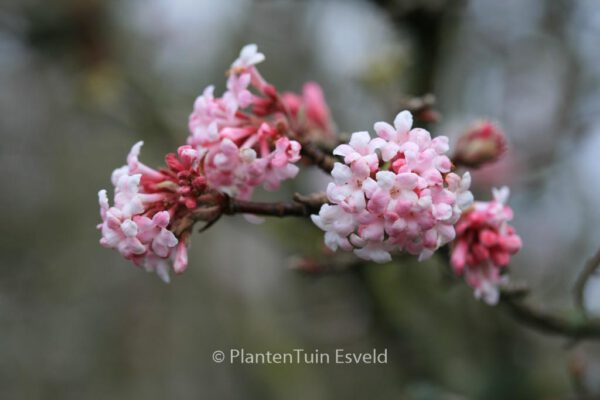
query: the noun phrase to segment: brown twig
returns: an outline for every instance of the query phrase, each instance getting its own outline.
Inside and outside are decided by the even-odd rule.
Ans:
[[[529,327],[545,333],[559,335],[578,340],[583,339],[600,339],[600,319],[596,318],[592,319],[583,319],[580,314],[566,315],[562,315],[544,310],[525,301],[530,291],[526,285],[513,283],[506,286],[501,289],[501,303],[504,304],[511,314],[516,320]],[[346,260],[344,264],[337,262],[335,268],[329,268],[324,264],[320,264],[315,261],[315,265],[310,271],[312,275],[327,273],[337,273],[351,271],[365,267],[367,263],[364,261],[354,259],[352,260]],[[333,263],[330,259],[327,263]]]
[[[301,154],[311,160],[313,164],[314,164],[327,173],[331,172],[337,159],[327,153],[321,148],[312,143],[308,142],[301,142],[302,147]]]
[[[503,290],[501,293],[501,302],[506,305],[512,316],[520,322],[530,327],[545,333],[560,335],[575,339],[600,339],[600,319],[596,318],[584,318],[578,313],[571,315],[561,315],[555,312],[550,312],[536,306],[526,303],[522,295],[518,296]]]
[[[560,335],[577,340],[584,339],[600,339],[600,318],[590,318],[579,312],[570,315],[547,311],[525,301],[530,289],[524,285],[513,284],[502,288],[500,300],[507,308],[516,320],[530,327],[545,333]],[[321,206],[327,203],[327,198],[324,193],[316,193],[308,195],[295,194],[292,202],[257,202],[235,199],[225,196],[221,196],[219,205],[212,205],[206,209],[199,208],[193,215],[193,221],[211,221],[215,218],[215,214],[224,214],[231,215],[240,213],[265,216],[284,217],[292,216],[299,217],[307,217],[318,212]],[[582,293],[587,281],[597,268],[600,263],[600,250],[587,264],[577,282],[575,291],[577,306],[582,307]],[[442,253],[442,257],[448,262],[448,253]],[[186,230],[191,228],[191,224],[185,226]],[[353,265],[358,265],[356,260],[352,260]]]
[[[516,283],[512,283],[501,288],[501,294],[500,301],[508,310],[513,317],[522,324],[539,331],[549,334],[559,335],[577,340],[586,339],[600,339],[600,318],[583,318],[581,314],[577,313],[570,315],[547,311],[539,307],[526,302],[526,298],[531,290],[524,284]],[[352,270],[366,265],[366,261],[356,260],[347,260],[347,267],[338,266],[334,269],[323,266],[313,269],[317,275],[320,271],[335,272],[335,271],[342,272]],[[447,255],[441,256],[447,261]]]
[[[312,195],[304,196],[296,194],[293,202],[276,202],[272,203],[247,201],[231,198],[227,198],[224,202],[222,210],[224,214],[229,214],[229,215],[241,213],[266,216],[285,217],[290,216],[307,217],[318,212],[320,208],[327,200],[324,194],[317,193]]]

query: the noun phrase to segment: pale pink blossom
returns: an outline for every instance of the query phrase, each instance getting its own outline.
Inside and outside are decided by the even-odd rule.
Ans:
[[[169,271],[172,269],[173,260],[169,258],[163,258],[156,255],[157,254],[149,253],[143,258],[143,262],[138,261],[134,260],[137,266],[141,267],[148,272],[156,273],[163,282],[168,283],[170,282],[170,275]]]
[[[366,201],[362,186],[363,181],[368,177],[368,169],[366,174],[355,174],[349,166],[339,163],[335,163],[332,173],[333,182],[329,183],[327,187],[327,193],[328,197],[332,202],[341,206],[341,208],[348,212],[358,212],[363,210],[366,206]]]
[[[283,123],[289,126],[295,125],[297,121],[290,121],[285,109],[275,88],[267,83],[254,66],[265,59],[263,53],[258,53],[256,45],[248,45],[243,48],[238,59],[233,63],[227,83],[227,89],[221,97],[215,97],[212,87],[207,88],[194,104],[194,109],[189,118],[190,135],[187,142],[201,154],[201,164],[209,186],[237,198],[250,199],[255,188],[261,186],[267,190],[276,190],[283,180],[294,178],[298,172],[298,167],[294,164],[299,161],[301,147],[299,143],[284,136],[278,127]]]
[[[489,202],[475,202],[473,206],[463,214],[456,226],[457,237],[452,247],[451,263],[456,274],[465,276],[466,282],[474,288],[476,297],[481,298],[489,304],[496,304],[499,298],[499,287],[506,279],[503,274],[510,261],[511,256],[520,250],[522,243],[514,228],[507,223],[513,218],[512,210],[506,203],[510,192],[506,186],[502,188],[493,190],[494,199]]]
[[[164,258],[169,256],[171,248],[177,245],[178,241],[174,234],[166,228],[168,227],[170,220],[170,214],[166,211],[162,211],[155,214],[151,219],[146,216],[137,216],[135,219],[138,231],[137,235],[141,241],[148,244],[150,249],[157,255]]]
[[[144,207],[141,196],[139,192],[139,187],[142,174],[135,174],[133,175],[122,175],[119,177],[115,186],[115,205],[125,217],[130,217],[133,215],[138,214],[144,211]]]
[[[103,221],[99,226],[102,236],[100,242],[104,247],[116,249],[122,256],[132,261],[137,265],[143,266],[146,270],[158,272],[163,280],[168,281],[168,271],[156,271],[157,259],[162,259],[169,263],[172,257],[173,249],[177,244],[178,240],[173,233],[166,228],[169,222],[170,217],[168,212],[158,213],[151,219],[143,215],[137,215],[132,218],[124,217],[119,208],[113,207],[107,209],[108,203],[105,190],[100,190],[99,199]],[[148,263],[148,259],[153,261]]]
[[[185,242],[181,240],[177,246],[173,267],[174,273],[183,273],[187,269],[188,263],[188,257],[187,246]]]
[[[384,146],[381,146],[382,158],[384,161],[388,161],[396,155],[400,149],[400,145],[404,144],[408,139],[408,134],[412,126],[413,122],[412,114],[408,111],[402,111],[394,118],[394,126],[382,121],[374,124],[374,129],[378,136],[386,141]]]
[[[227,90],[223,96],[224,103],[230,117],[234,116],[238,109],[242,109],[247,107],[252,103],[253,97],[252,93],[248,89],[251,79],[251,75],[248,73],[243,73],[239,75],[235,74],[231,74],[227,81]]]
[[[232,63],[231,67],[234,69],[240,69],[244,70],[257,64],[265,60],[264,54],[258,52],[258,48],[256,44],[248,44],[243,47],[238,58]]]
[[[187,266],[186,241],[184,237],[177,237],[172,228],[177,222],[185,219],[191,210],[197,206],[197,198],[207,191],[206,179],[201,173],[201,154],[189,145],[180,147],[176,154],[168,154],[165,158],[167,168],[156,170],[145,165],[139,161],[139,153],[143,143],[139,142],[134,145],[127,158],[127,165],[115,170],[112,175],[114,187],[114,204],[111,208],[106,190],[99,191],[100,214],[102,221],[98,226],[102,236],[100,242],[103,246],[116,249],[122,256],[148,271],[156,272],[165,282],[169,282],[169,270],[173,269],[177,273],[183,272]]]
[[[353,133],[348,144],[341,144],[334,149],[333,154],[344,157],[344,162],[351,167],[352,171],[360,176],[364,176],[363,180],[372,172],[377,171],[379,164],[379,158],[375,151],[377,149],[385,144],[384,140],[379,138],[372,139],[367,131]]]
[[[294,164],[301,159],[300,154],[301,147],[299,143],[284,137],[280,137],[275,144],[275,151],[271,153],[268,167],[267,167],[264,178],[264,185],[265,189],[273,191],[278,189],[282,181],[293,178],[296,176],[300,169]]]
[[[111,178],[114,188],[113,206],[109,203],[106,191],[99,192],[100,213],[102,221],[98,226],[102,235],[101,244],[116,249],[121,255],[147,270],[156,272],[163,280],[168,281],[170,270],[181,274],[187,267],[187,238],[194,220],[200,215],[209,222],[212,215],[227,195],[241,199],[250,199],[255,189],[261,187],[267,190],[277,190],[284,180],[294,178],[300,170],[296,164],[301,158],[301,142],[289,138],[296,135],[306,138],[311,127],[318,127],[324,135],[331,135],[331,118],[320,87],[313,82],[304,86],[303,93],[304,113],[312,126],[304,125],[299,111],[293,112],[278,91],[261,76],[255,65],[266,59],[253,44],[244,47],[228,72],[226,91],[220,96],[215,96],[214,87],[209,85],[196,99],[188,123],[190,134],[186,145],[178,148],[177,153],[169,154],[165,157],[166,167],[158,169],[151,168],[140,161],[139,156],[142,142],[136,143],[127,156],[127,164],[113,171]],[[339,241],[340,246],[351,249],[347,233]],[[367,156],[365,161],[357,160],[354,169],[364,169],[364,162],[373,162]],[[335,235],[329,235],[331,245],[336,241]],[[343,226],[334,221],[333,225],[343,231]]]
[[[442,136],[432,139],[427,131],[419,128],[412,129],[412,115],[406,111],[398,114],[393,126],[383,122],[375,123],[375,129],[379,136],[373,140],[367,132],[357,132],[352,135],[350,143],[338,146],[333,153],[343,157],[344,163],[336,163],[332,173],[333,181],[328,185],[327,195],[331,205],[323,206],[318,216],[313,216],[313,221],[326,232],[326,243],[333,251],[340,247],[345,250],[352,249],[357,256],[377,262],[390,261],[392,251],[404,251],[419,256],[420,260],[428,258],[440,247],[455,239],[454,225],[458,220],[463,210],[471,204],[472,196],[468,189],[470,185],[470,177],[467,173],[462,177],[450,171],[451,163],[445,154],[448,150],[448,139]]]
[[[129,258],[137,254],[143,254],[146,250],[146,248],[137,237],[137,225],[129,218],[124,217],[122,212],[116,207],[109,208],[106,190],[102,190],[98,193],[101,210],[101,216],[104,222],[97,227],[101,229],[102,237],[99,243],[105,247],[117,249],[124,257]]]
[[[412,115],[407,111],[402,111],[396,116],[393,126],[385,122],[379,122],[375,124],[374,128],[379,137],[386,142],[380,146],[381,156],[384,162],[391,162],[391,169],[397,172],[414,172],[419,174],[420,180],[419,186],[436,185],[444,183],[442,174],[448,173],[452,165],[446,154],[449,149],[447,136],[439,136],[432,139],[428,131],[418,128],[411,129],[413,121]]]
[[[311,216],[312,221],[320,228],[325,231],[325,243],[331,250],[335,251],[339,247],[348,251],[353,249],[348,237],[355,229],[355,216],[343,210],[340,206],[326,204],[322,206],[319,214]]]
[[[369,241],[365,241],[354,234],[351,238],[352,238],[352,242],[357,248],[353,251],[359,258],[370,260],[379,263],[383,263],[391,261],[391,256],[389,251],[393,248],[389,243],[383,242]]]
[[[208,151],[204,161],[206,177],[210,185],[233,195],[236,188],[236,173],[240,164],[243,164],[239,148],[234,142],[228,139],[224,139],[223,141],[219,142],[217,146],[213,147]]]

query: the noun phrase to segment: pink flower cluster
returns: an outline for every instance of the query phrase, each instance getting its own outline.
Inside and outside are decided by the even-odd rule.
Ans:
[[[196,100],[189,121],[190,135],[187,142],[203,154],[203,168],[209,186],[241,199],[249,199],[257,185],[269,190],[275,190],[279,188],[281,181],[295,177],[299,169],[295,164],[300,158],[301,144],[284,136],[281,127],[298,126],[298,98],[289,95],[285,97],[280,96],[274,86],[266,82],[254,65],[265,59],[264,54],[257,52],[257,45],[247,45],[242,49],[239,57],[231,66],[226,92],[220,97],[214,97],[214,88],[210,85]],[[318,84],[309,84],[309,89],[305,88],[305,100],[308,120],[317,125],[329,126],[329,113]]]
[[[106,190],[101,190],[99,194],[100,212],[102,223],[98,225],[102,235],[100,242],[103,246],[118,250],[122,256],[149,271],[156,272],[165,282],[169,282],[169,271],[171,267],[177,273],[181,273],[187,268],[187,251],[185,238],[176,236],[170,229],[175,221],[180,220],[192,209],[196,206],[196,199],[206,191],[206,180],[199,172],[198,168],[200,159],[198,151],[188,146],[183,146],[178,149],[178,155],[170,154],[165,157],[169,167],[159,171],[151,168],[137,160],[143,142],[138,142],[131,150],[127,158],[127,165],[115,170],[112,175],[112,182],[114,186],[114,205],[110,207]]]
[[[261,186],[268,190],[276,190],[282,181],[293,177],[299,172],[295,163],[300,160],[301,143],[286,137],[291,131],[301,139],[317,129],[332,135],[329,111],[320,88],[316,83],[306,84],[302,97],[292,94],[280,95],[277,90],[262,77],[255,66],[266,58],[254,45],[247,45],[242,49],[238,58],[231,64],[226,92],[220,97],[214,97],[211,85],[196,100],[189,121],[190,134],[187,145],[180,147],[177,153],[165,156],[166,168],[155,170],[139,162],[138,157],[142,142],[137,143],[130,152],[126,165],[114,171],[112,181],[115,188],[114,205],[110,207],[106,190],[99,191],[102,238],[100,242],[103,246],[116,249],[126,258],[150,271],[155,271],[163,280],[168,281],[171,267],[178,274],[187,268],[186,240],[194,219],[191,214],[198,211],[197,207],[214,206],[224,194],[248,200],[256,187]]]
[[[113,172],[114,199],[111,207],[106,190],[99,191],[101,245],[117,250],[122,256],[148,271],[155,272],[167,283],[170,271],[181,274],[187,267],[187,240],[194,222],[200,219],[210,222],[223,213],[226,195],[248,201],[257,187],[275,191],[284,180],[296,177],[302,143],[329,142],[335,138],[329,110],[320,87],[314,82],[305,83],[301,94],[287,93],[281,94],[261,76],[256,67],[265,58],[255,45],[246,45],[230,67],[226,90],[221,97],[214,97],[214,89],[211,85],[196,99],[189,121],[190,134],[185,145],[165,157],[166,167],[154,170],[138,160],[142,142],[134,145],[127,158],[127,164]],[[428,131],[414,127],[411,112],[403,111],[396,116],[393,126],[385,122],[378,122],[373,126],[378,137],[372,138],[368,132],[354,132],[349,143],[337,146],[333,153],[344,161],[336,163],[331,173],[333,180],[327,187],[328,204],[322,206],[318,215],[311,216],[314,223],[325,232],[325,244],[332,250],[352,251],[360,258],[381,263],[391,260],[391,251],[404,251],[425,260],[442,246],[454,240],[451,262],[456,274],[465,276],[467,283],[475,289],[475,295],[491,304],[496,303],[503,270],[521,246],[521,240],[509,224],[513,212],[506,204],[509,189],[494,190],[494,201],[472,203],[469,172],[459,177],[447,155],[449,145],[447,136],[431,137]],[[482,123],[460,140],[455,159],[466,165],[477,165],[497,159],[506,148],[503,133],[488,123]]]
[[[339,248],[353,252],[359,257],[377,262],[391,261],[390,251],[398,250],[419,256],[420,261],[430,257],[437,249],[455,238],[454,224],[458,221],[463,210],[469,206],[473,199],[470,190],[470,176],[467,172],[461,177],[451,171],[452,164],[446,154],[449,148],[447,136],[432,138],[426,130],[412,127],[412,114],[405,110],[396,116],[393,127],[385,122],[379,122],[374,125],[378,138],[371,138],[368,132],[357,132],[352,135],[350,142],[339,146],[334,150],[334,154],[343,157],[344,163],[336,163],[332,173],[333,181],[327,186],[327,194],[330,204],[323,205],[318,215],[312,215],[313,222],[325,232],[325,243],[332,250]]]
[[[513,218],[513,211],[506,204],[509,194],[509,190],[506,186],[502,188],[493,190],[494,200],[487,202],[475,202],[474,206],[463,214],[456,226],[457,237],[452,250],[451,263],[456,274],[465,276],[466,283],[475,289],[475,296],[482,299],[489,304],[496,304],[499,299],[499,285],[504,282],[505,278],[502,274],[510,260],[510,256],[520,250],[522,243],[514,228],[507,223]]]

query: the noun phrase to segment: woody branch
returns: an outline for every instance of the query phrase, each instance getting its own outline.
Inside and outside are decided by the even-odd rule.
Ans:
[[[500,300],[512,317],[520,323],[540,332],[550,334],[562,336],[577,340],[586,339],[600,340],[600,318],[590,317],[584,317],[579,311],[569,314],[563,314],[547,310],[526,301],[531,290],[524,284],[513,284],[502,287]],[[322,205],[327,203],[327,199],[324,193],[315,193],[308,195],[294,194],[294,201],[284,202],[261,202],[245,201],[227,198],[221,212],[228,215],[249,213],[263,216],[284,217],[307,217],[317,212]],[[600,262],[600,250],[586,265],[576,284],[576,305],[583,310],[583,291],[589,278]],[[338,266],[334,271],[343,271],[362,266],[367,263],[355,260],[346,268]],[[314,270],[325,271],[330,269],[328,265],[322,265]],[[445,260],[449,268],[449,258],[444,255]]]

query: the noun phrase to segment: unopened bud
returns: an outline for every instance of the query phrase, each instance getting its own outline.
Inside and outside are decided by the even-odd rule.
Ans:
[[[174,171],[180,171],[184,169],[184,167],[180,161],[174,153],[168,153],[165,157],[165,162],[169,168],[173,170]]]
[[[479,167],[484,164],[497,161],[506,151],[506,139],[502,130],[496,125],[488,121],[481,121],[474,125],[461,136],[457,144],[455,153],[453,160],[454,164],[470,167]]]
[[[244,163],[251,163],[255,161],[257,157],[256,151],[250,148],[245,148],[240,151],[240,157]]]
[[[199,157],[199,153],[189,145],[183,145],[185,146],[180,146],[178,149],[178,154],[180,159],[185,167],[188,167],[192,165]]]
[[[176,249],[175,258],[173,266],[175,273],[180,274],[184,272],[187,268],[188,264],[188,258],[186,241],[184,236],[179,242]]]

